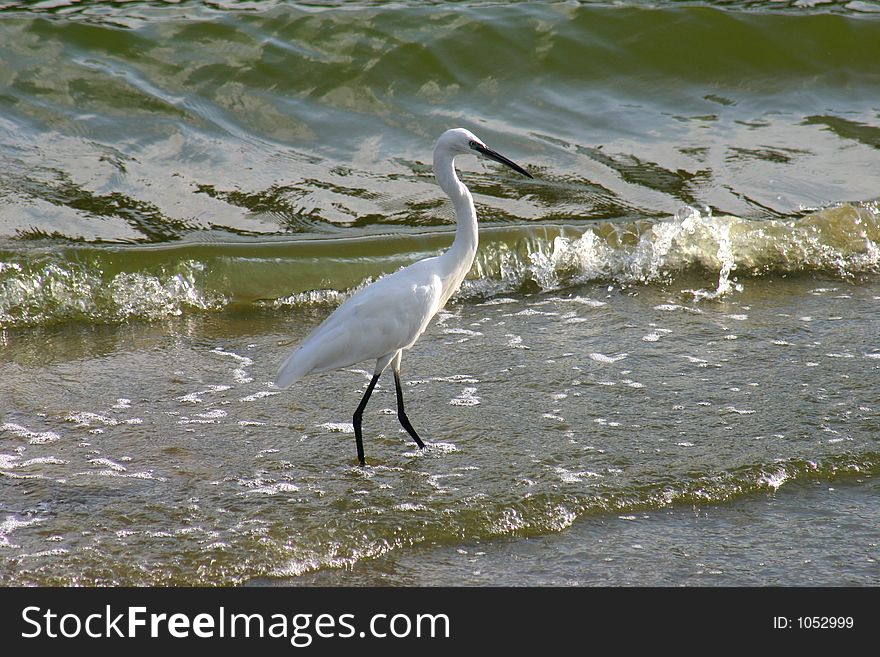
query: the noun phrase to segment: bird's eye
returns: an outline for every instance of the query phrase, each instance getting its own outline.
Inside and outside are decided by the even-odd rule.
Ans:
[[[471,140],[470,142],[469,140],[469,147],[472,149],[477,149],[479,145],[476,141]]]

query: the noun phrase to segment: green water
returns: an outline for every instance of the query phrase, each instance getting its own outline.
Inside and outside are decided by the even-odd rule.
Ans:
[[[872,2],[799,6],[794,3],[392,3],[57,3],[5,3],[0,18],[0,577],[5,584],[786,584],[877,585],[880,360],[880,187],[880,12]],[[351,417],[373,364],[309,378],[283,393],[269,384],[282,358],[354,288],[420,258],[441,252],[451,242],[454,217],[430,170],[435,137],[452,126],[466,127],[536,176],[530,181],[489,162],[460,158],[461,175],[475,195],[481,227],[481,251],[462,289],[403,360],[408,415],[429,445],[420,453],[397,424],[392,379],[383,379],[363,417],[368,468],[357,468]]]

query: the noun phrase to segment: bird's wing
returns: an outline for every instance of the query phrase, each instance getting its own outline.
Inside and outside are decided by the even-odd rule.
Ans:
[[[280,367],[275,384],[285,388],[304,376],[349,366],[365,360],[377,359],[411,346],[421,334],[439,308],[442,296],[442,283],[426,259],[377,281],[345,301],[294,350]]]

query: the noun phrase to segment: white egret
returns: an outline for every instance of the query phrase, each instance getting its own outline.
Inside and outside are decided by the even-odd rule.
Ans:
[[[472,195],[456,174],[453,161],[457,155],[480,154],[499,162],[530,178],[530,174],[523,168],[492,150],[467,129],[449,129],[441,135],[434,149],[433,164],[436,181],[452,201],[457,219],[454,241],[446,253],[419,261],[380,279],[356,293],[342,304],[292,351],[278,370],[275,385],[285,389],[305,376],[350,366],[365,360],[376,360],[374,374],[353,416],[359,464],[365,465],[361,425],[363,412],[380,376],[390,363],[393,368],[396,388],[399,422],[421,449],[425,446],[405,413],[400,377],[402,351],[411,348],[435,315],[458,289],[472,265],[478,245],[478,224]]]

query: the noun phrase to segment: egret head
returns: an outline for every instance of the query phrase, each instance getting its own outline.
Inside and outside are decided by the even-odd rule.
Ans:
[[[501,163],[530,178],[534,177],[520,166],[496,152],[490,149],[474,133],[462,128],[456,128],[445,131],[438,140],[436,147],[437,151],[445,150],[452,156],[467,154],[479,154]]]

